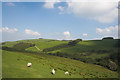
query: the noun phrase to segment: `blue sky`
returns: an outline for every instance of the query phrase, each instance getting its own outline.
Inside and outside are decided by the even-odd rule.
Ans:
[[[2,5],[2,27],[0,30],[3,34],[1,35],[3,36],[2,39],[4,41],[10,41],[26,39],[46,38],[47,39],[59,39],[61,40],[66,39],[66,40],[70,39],[74,39],[81,38],[85,40],[91,39],[99,39],[105,36],[111,36],[115,38],[117,38],[117,33],[118,27],[117,22],[117,7],[116,3],[110,3],[106,2],[105,4],[95,3],[93,2],[89,4],[88,2],[84,2],[84,3],[79,2],[75,3],[76,2],[71,3],[67,2],[3,2]]]

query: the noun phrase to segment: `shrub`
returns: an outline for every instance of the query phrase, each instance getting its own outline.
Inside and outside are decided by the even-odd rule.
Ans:
[[[25,50],[27,48],[35,46],[35,44],[31,43],[29,43],[21,42],[13,46],[14,49],[21,50]]]
[[[110,39],[115,39],[112,37],[105,37],[101,40]]]
[[[74,46],[81,41],[83,40],[81,39],[75,39],[77,40],[70,41],[68,44],[68,45],[73,46]]]
[[[37,54],[45,54],[43,52],[39,52],[29,51],[17,49],[10,47],[3,46],[2,49],[2,50],[13,51],[25,52]]]
[[[3,45],[7,43],[5,42],[4,42],[0,44],[2,44]]]
[[[47,52],[56,50],[64,48],[69,47],[65,42],[64,44],[62,44],[48,48],[45,48],[43,51],[43,52]]]
[[[3,46],[2,45],[2,50],[13,51],[15,51],[15,49],[9,47]]]

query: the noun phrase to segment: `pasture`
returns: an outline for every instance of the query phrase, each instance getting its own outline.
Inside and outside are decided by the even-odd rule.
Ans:
[[[117,78],[118,73],[107,69],[106,69],[103,67],[96,65],[87,63],[83,63],[83,62],[66,58],[59,57],[55,56],[39,54],[25,53],[18,52],[6,51],[3,50],[2,55],[3,60],[2,61],[3,64],[2,65],[3,78],[28,78],[26,77],[33,78]],[[51,74],[51,70],[54,69],[56,70],[56,74],[54,75]],[[27,63],[30,62],[32,63],[32,65],[31,67],[27,67]],[[64,72],[66,72],[67,71],[71,74],[69,75],[65,75]]]

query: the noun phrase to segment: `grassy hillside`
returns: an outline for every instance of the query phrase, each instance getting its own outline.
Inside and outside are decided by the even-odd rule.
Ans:
[[[88,41],[82,41],[80,42],[75,46],[63,49],[60,50],[63,52],[75,53],[86,52],[94,52],[102,50],[111,51],[109,50],[113,51],[111,50],[116,50],[116,47],[115,46],[118,40],[90,40]]]
[[[53,53],[52,54],[59,56],[67,57],[78,60],[88,63],[92,63],[104,66],[105,67],[109,68],[109,62],[112,61],[116,63],[117,65],[118,63],[118,59],[117,61],[118,55],[117,57],[118,53],[118,49],[117,44],[119,40],[92,40],[90,41],[84,41],[80,42],[75,46],[66,48],[58,49],[57,49],[53,51],[48,52],[49,54]]]
[[[12,42],[7,42],[3,43],[3,46],[11,47],[16,49],[16,48],[20,49],[19,48],[26,51],[33,52],[31,53],[37,52],[41,53],[41,52],[42,51],[46,51],[44,53],[51,55],[57,55],[55,56],[65,57],[77,60],[83,61],[83,62],[95,64],[103,66],[109,69],[111,69],[109,65],[111,61],[114,63],[115,63],[114,68],[117,68],[116,66],[118,63],[117,59],[118,57],[117,58],[118,53],[118,49],[117,44],[119,40],[117,39],[111,39],[95,40],[81,41],[75,45],[74,46],[70,46],[68,45],[69,41],[63,41],[47,39],[33,39],[31,40],[24,40]],[[37,48],[33,46],[34,47],[29,47],[28,43],[36,44],[35,45],[41,50],[40,52]],[[23,44],[20,45],[21,41]],[[15,46],[17,45],[18,47]],[[115,70],[117,69],[113,69]]]
[[[111,50],[111,51],[116,49],[115,44],[116,44],[118,40],[112,39],[114,40],[95,40],[81,41],[75,46],[63,49],[60,49],[64,52],[68,52],[69,50],[69,53],[74,53],[72,52],[77,53],[83,52],[94,51],[92,52],[102,50],[107,50],[107,51]],[[66,44],[70,41],[63,41],[48,39],[33,39],[29,40],[23,40],[11,42],[5,42],[4,41],[3,46],[12,47],[17,44],[21,42],[33,43],[39,48],[42,50],[44,49],[53,47],[58,45],[65,44]],[[36,51],[38,50],[34,47],[29,47],[31,48],[27,48],[26,50],[31,50]]]
[[[21,42],[32,43],[36,45],[40,50],[42,50],[46,48],[52,47],[60,44],[66,43],[69,41],[62,41],[49,39],[33,39],[29,40],[23,40],[11,42],[5,42],[4,41],[3,46],[12,47],[17,44]],[[30,47],[25,50],[29,51],[39,51],[34,47]]]
[[[66,58],[59,57],[55,56],[35,54],[29,53],[18,52],[6,51],[3,50],[2,55],[2,66],[3,74],[3,78],[35,78],[66,78],[70,77],[71,78],[98,78],[117,78],[117,72],[112,71],[104,68],[104,67],[92,64],[87,63],[83,63],[83,62]],[[56,69],[56,74],[54,75],[51,74],[51,70],[53,69]],[[29,62],[32,62],[32,66],[31,67],[27,67],[27,63]],[[65,75],[64,72],[66,71],[70,72],[71,75]]]

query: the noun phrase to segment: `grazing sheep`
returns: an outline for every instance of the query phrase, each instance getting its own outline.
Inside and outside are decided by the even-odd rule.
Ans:
[[[32,63],[28,63],[27,66],[27,67],[31,67]]]
[[[52,72],[53,76],[55,74],[55,70],[53,68]]]
[[[69,73],[70,72],[65,72],[65,75],[68,75]]]

